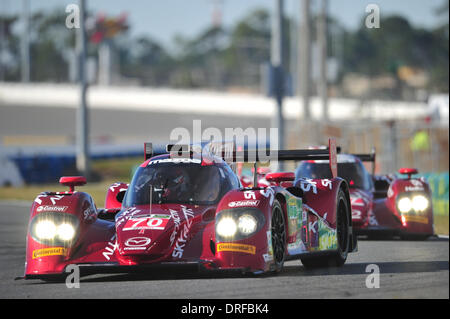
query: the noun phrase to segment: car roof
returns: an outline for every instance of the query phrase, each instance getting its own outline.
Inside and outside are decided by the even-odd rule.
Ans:
[[[140,166],[143,167],[147,167],[151,162],[155,162],[159,161],[167,163],[172,161],[175,162],[178,160],[187,163],[200,164],[203,166],[215,165],[220,164],[218,165],[222,165],[226,162],[221,158],[216,156],[206,155],[200,156],[199,154],[195,154],[191,157],[178,157],[168,153],[169,154],[164,154],[155,156],[143,162]]]

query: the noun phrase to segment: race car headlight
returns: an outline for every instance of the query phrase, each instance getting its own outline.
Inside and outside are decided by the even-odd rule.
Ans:
[[[73,226],[71,224],[67,223],[63,223],[57,227],[57,234],[58,238],[64,241],[68,241],[72,240],[75,234],[75,230]]]
[[[57,228],[55,224],[52,221],[48,220],[42,220],[37,223],[35,227],[35,233],[38,238],[42,240],[50,240],[54,238],[57,232]]]
[[[220,220],[219,221],[216,226],[216,231],[220,236],[227,237],[231,237],[235,235],[237,231],[237,227],[236,223],[232,217],[225,217]]]
[[[248,235],[256,231],[257,225],[257,220],[252,215],[248,214],[244,214],[239,217],[238,222],[238,227],[239,231],[243,234]]]
[[[397,205],[398,208],[401,213],[405,213],[409,212],[412,208],[412,202],[409,197],[404,197],[400,199],[399,198]]]
[[[62,214],[51,212],[44,212],[35,216],[31,222],[30,227],[30,234],[33,239],[43,244],[50,245],[71,245],[76,240],[79,233],[79,222],[76,216],[68,214]]]
[[[420,212],[424,211],[428,208],[429,204],[429,201],[425,196],[421,195],[417,195],[412,198],[412,205],[415,210]]]
[[[254,235],[256,233],[264,226],[265,222],[264,214],[258,209],[254,207],[238,207],[235,208],[224,210],[216,214],[216,240],[226,242],[244,239]]]

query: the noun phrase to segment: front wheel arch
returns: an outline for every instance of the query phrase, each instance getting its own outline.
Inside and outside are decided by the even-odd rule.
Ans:
[[[307,268],[334,267],[339,267],[344,264],[351,249],[351,241],[352,237],[350,233],[350,229],[349,223],[351,224],[351,220],[349,221],[349,215],[351,218],[351,208],[348,204],[348,194],[342,189],[340,189],[337,196],[336,209],[336,230],[337,244],[338,246],[336,250],[325,255],[314,256],[314,255],[305,256],[301,258],[302,264]],[[345,238],[341,238],[343,234]],[[345,246],[344,250],[341,246]]]

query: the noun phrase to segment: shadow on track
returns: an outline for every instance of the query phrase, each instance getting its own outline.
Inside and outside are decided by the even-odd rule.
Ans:
[[[283,270],[278,274],[250,275],[252,274],[244,275],[240,272],[232,271],[216,271],[216,270],[204,272],[190,271],[185,271],[178,269],[156,269],[152,271],[135,273],[90,275],[86,277],[82,277],[80,283],[117,282],[142,281],[177,280],[190,280],[194,279],[198,280],[209,279],[236,279],[253,278],[257,280],[271,277],[314,276],[359,275],[367,275],[366,268],[370,263],[357,263],[347,264],[339,268],[324,268],[311,270],[301,266],[299,261],[299,265],[293,265],[285,266]],[[409,261],[407,262],[381,262],[375,264],[379,266],[381,274],[432,272],[449,270],[449,261]],[[40,281],[29,284],[47,284]]]

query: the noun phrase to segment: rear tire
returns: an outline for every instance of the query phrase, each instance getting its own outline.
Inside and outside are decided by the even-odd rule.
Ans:
[[[344,191],[340,190],[338,195],[337,220],[336,224],[337,234],[337,251],[325,256],[316,257],[314,256],[306,256],[301,259],[303,265],[307,268],[334,267],[339,267],[343,265],[347,258],[350,245],[349,224],[349,209],[347,200]]]

